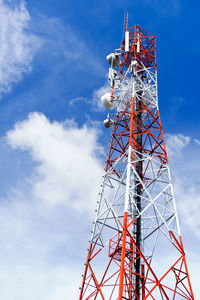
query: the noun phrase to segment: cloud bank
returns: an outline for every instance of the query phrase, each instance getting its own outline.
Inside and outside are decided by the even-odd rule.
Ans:
[[[43,114],[35,112],[28,115],[25,120],[17,123],[12,130],[7,132],[6,139],[13,152],[23,152],[31,163],[31,175],[28,181],[22,178],[22,186],[28,185],[29,191],[18,190],[18,195],[0,202],[0,226],[5,230],[0,232],[0,239],[2,243],[0,258],[4,259],[3,273],[0,272],[0,277],[4,278],[3,283],[4,289],[0,291],[0,296],[5,299],[11,299],[15,293],[21,299],[27,298],[28,290],[32,291],[31,295],[36,298],[41,297],[45,300],[63,299],[67,296],[74,300],[78,295],[78,285],[81,279],[82,264],[84,263],[91,225],[91,221],[87,213],[93,211],[97,196],[98,187],[101,181],[102,169],[101,155],[102,149],[98,141],[99,132],[95,127],[91,128],[87,125],[80,127],[73,121],[69,120],[65,122],[52,122]],[[182,231],[187,233],[187,228],[191,232],[190,239],[195,240],[199,233],[199,222],[198,218],[200,205],[197,186],[198,176],[190,176],[200,168],[191,163],[195,152],[199,150],[199,145],[190,137],[168,134],[166,140],[169,153],[169,159],[172,172],[179,215],[181,219]],[[186,239],[186,251],[190,254],[187,248],[196,255],[189,255],[188,263],[193,280],[197,270],[193,257],[198,256],[194,245],[189,245]],[[18,287],[25,283],[28,288],[22,293]],[[7,282],[12,282],[12,290],[7,292]],[[198,295],[198,286],[194,279],[194,289]],[[194,221],[190,221],[192,213]],[[46,286],[51,286],[50,290]]]

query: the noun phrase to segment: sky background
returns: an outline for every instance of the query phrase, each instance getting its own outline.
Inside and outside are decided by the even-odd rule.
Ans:
[[[110,134],[101,124],[107,113],[100,104],[100,98],[108,88],[107,77],[108,65],[104,57],[119,46],[122,39],[124,11],[129,8],[129,25],[139,24],[143,28],[156,35],[157,45],[159,107],[166,140],[181,226],[190,273],[196,297],[200,295],[199,277],[200,261],[200,163],[199,155],[200,147],[200,120],[199,115],[200,105],[198,88],[199,84],[199,51],[200,43],[199,28],[200,22],[199,13],[200,5],[198,1],[174,0],[165,1],[151,0],[136,1],[120,0],[111,1],[52,0],[6,1],[0,0],[0,299],[7,300],[52,300],[77,299],[80,282],[86,256],[96,201],[100,187]]]

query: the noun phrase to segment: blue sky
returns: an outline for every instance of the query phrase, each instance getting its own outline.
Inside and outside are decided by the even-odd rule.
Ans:
[[[88,244],[97,195],[99,191],[110,132],[103,129],[102,122],[107,113],[99,104],[100,96],[108,89],[106,76],[108,68],[105,56],[119,46],[122,38],[124,12],[127,7],[130,13],[129,25],[137,24],[157,36],[157,45],[159,106],[169,154],[170,163],[189,267],[196,295],[200,294],[198,279],[199,274],[200,220],[200,166],[199,153],[200,149],[199,86],[199,3],[179,0],[160,1],[156,0],[130,1],[123,0],[107,1],[64,1],[52,0],[6,1],[0,0],[0,172],[0,294],[0,298],[6,300],[30,299],[53,300],[75,299],[77,295]]]

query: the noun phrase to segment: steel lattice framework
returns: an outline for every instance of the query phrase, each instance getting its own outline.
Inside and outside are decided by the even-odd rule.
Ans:
[[[126,40],[122,41],[121,49],[115,50],[115,57],[119,58],[120,63],[114,70],[113,74],[111,100],[116,106],[115,118],[102,187],[98,202],[98,206],[84,273],[79,299],[103,299],[108,300],[137,299],[176,300],[180,299],[194,300],[192,289],[188,272],[177,213],[164,139],[158,107],[156,59],[156,37],[136,25],[129,29],[129,51],[126,51]]]

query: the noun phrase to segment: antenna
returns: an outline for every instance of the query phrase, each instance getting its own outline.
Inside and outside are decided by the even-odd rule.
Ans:
[[[127,8],[126,13],[126,32],[128,29],[128,14],[129,12]]]
[[[128,14],[129,12],[127,8],[124,13],[124,16],[123,29],[122,42],[124,38],[125,31],[127,31],[128,25]]]

